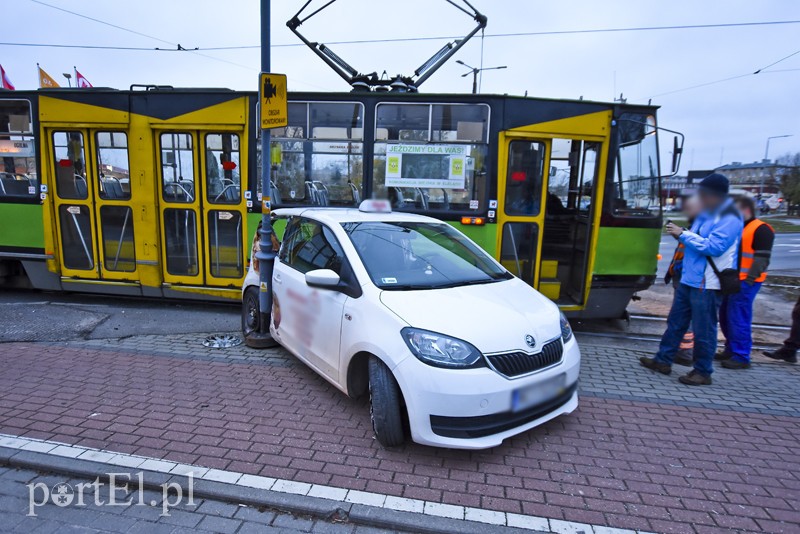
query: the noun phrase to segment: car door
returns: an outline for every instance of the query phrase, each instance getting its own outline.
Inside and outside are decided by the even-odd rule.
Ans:
[[[331,230],[320,222],[305,218],[295,217],[289,221],[273,277],[273,330],[279,341],[320,373],[335,383],[339,383],[339,354],[344,307],[348,297],[341,292],[333,289],[312,288],[306,284],[305,273],[318,269],[330,269],[341,275],[344,255],[338,241]]]

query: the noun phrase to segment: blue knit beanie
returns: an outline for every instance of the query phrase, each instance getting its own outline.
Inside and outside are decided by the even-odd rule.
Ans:
[[[700,190],[709,193],[719,196],[726,196],[729,192],[729,180],[724,175],[717,173],[712,173],[702,180],[699,185]]]

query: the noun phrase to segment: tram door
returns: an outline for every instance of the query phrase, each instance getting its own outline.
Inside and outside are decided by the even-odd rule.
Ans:
[[[501,227],[499,238],[500,261],[509,270],[566,309],[585,304],[593,228],[592,219],[597,198],[599,161],[602,145],[599,141],[584,139],[507,137],[505,148],[505,165],[501,167],[499,177],[498,222]]]
[[[55,211],[62,276],[76,279],[136,282],[139,278],[136,261],[134,241],[134,217],[131,204],[131,187],[127,132],[72,129],[48,131],[52,151],[51,180]]]
[[[163,278],[165,283],[201,286],[239,287],[245,273],[243,241],[246,208],[242,195],[240,137],[238,132],[162,131],[156,133],[157,161],[159,173],[161,244],[164,269]]]

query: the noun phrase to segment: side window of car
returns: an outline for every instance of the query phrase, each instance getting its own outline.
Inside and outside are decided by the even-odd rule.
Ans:
[[[284,246],[281,251],[281,261],[286,264],[303,273],[318,269],[330,269],[340,275],[344,259],[344,254],[336,238],[330,229],[318,222],[305,219],[287,229],[287,233],[292,232],[284,241]]]
[[[285,264],[289,264],[288,260],[289,252],[293,245],[294,239],[297,234],[296,230],[299,226],[299,220],[296,218],[291,218],[287,223],[286,229],[285,229],[281,246],[279,250],[278,257],[279,261]]]

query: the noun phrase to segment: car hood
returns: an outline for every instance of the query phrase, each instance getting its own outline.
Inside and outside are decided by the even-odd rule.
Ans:
[[[533,350],[538,351],[544,343],[561,335],[559,312],[555,304],[518,278],[485,284],[452,288],[414,291],[382,291],[380,297],[381,302],[410,326],[452,336],[469,342],[483,353],[491,353],[518,350],[529,352]],[[536,341],[535,349],[531,349],[526,343],[526,335],[532,335]]]

